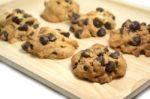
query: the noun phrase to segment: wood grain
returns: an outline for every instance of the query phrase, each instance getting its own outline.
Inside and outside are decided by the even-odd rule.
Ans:
[[[150,73],[150,58],[149,58],[142,56],[138,58],[135,57],[131,55],[124,55],[128,65],[127,72],[124,78],[120,79],[114,80],[110,83],[101,85],[101,84],[96,83],[92,83],[85,81],[77,79],[72,73],[71,70],[71,65],[70,58],[61,60],[40,59],[28,54],[23,51],[22,50],[20,46],[21,46],[22,42],[19,42],[11,45],[6,42],[0,41],[0,60],[5,63],[6,63],[11,66],[31,77],[62,93],[67,96],[74,99],[78,98],[89,99],[113,99],[111,98],[117,99],[128,98],[128,99],[136,95],[149,85]],[[96,7],[100,6],[111,11],[111,12],[115,14],[117,20],[118,27],[127,19],[129,18],[133,20],[137,20],[141,21],[150,22],[150,13],[124,6],[116,4],[116,3],[105,1],[107,0],[86,0],[86,4],[84,0],[77,0],[81,7],[81,12],[85,13],[92,10],[95,10]],[[49,23],[40,18],[40,14],[43,10],[44,6],[43,5],[43,0],[19,0],[19,1],[8,4],[4,6],[0,6],[0,8],[11,10],[14,8],[21,8],[30,13],[37,18],[41,22],[41,26],[48,26],[54,28],[58,28],[66,30],[70,29],[68,23]],[[77,51],[87,48],[96,43],[105,44],[103,45],[108,45],[109,34],[105,37],[101,38],[92,38],[80,40],[76,40],[79,42],[80,46],[78,50]],[[75,39],[73,35],[70,36]]]

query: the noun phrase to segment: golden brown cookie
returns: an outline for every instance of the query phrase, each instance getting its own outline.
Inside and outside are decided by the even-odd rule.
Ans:
[[[28,52],[41,58],[60,59],[62,59],[70,57],[78,47],[78,45],[76,41],[69,38],[69,33],[67,32],[63,32],[65,31],[51,29],[47,27],[44,27],[40,29],[39,33],[37,33],[38,35],[31,38],[26,41],[22,46],[23,49]]]
[[[60,22],[68,20],[70,16],[73,12],[76,13],[80,12],[79,11],[79,6],[76,2],[76,0],[49,0],[45,2],[45,9],[41,16],[46,20],[50,22]]]
[[[0,35],[0,39],[12,43],[16,42],[17,40],[22,41],[26,40],[29,36],[31,36],[35,33],[39,26],[39,23],[36,18],[35,18],[28,14],[24,11],[20,9],[15,9],[10,13],[8,12],[3,14],[3,15],[0,19],[0,29],[1,27]]]
[[[142,54],[148,57],[150,57],[150,25],[146,25],[146,23],[139,23],[138,21],[134,21],[129,20],[125,21],[120,29],[116,30],[111,33],[109,42],[111,47],[113,48],[121,51],[128,54],[132,54],[138,57],[138,56]]]
[[[106,35],[110,31],[114,29],[116,25],[115,20],[115,16],[111,13],[110,12],[105,10],[102,8],[97,8],[96,11],[92,11],[86,14],[82,15],[75,13],[72,14],[71,22],[71,26],[70,29],[74,34],[77,38],[81,38],[82,40],[82,38],[97,37],[102,37]]]
[[[123,77],[125,75],[127,66],[125,59],[122,56],[118,51],[114,52],[109,52],[109,51],[106,46],[100,45],[101,44],[96,44],[91,47],[85,50],[83,50],[79,52],[72,57],[72,63],[73,73],[79,78],[88,80],[93,82],[97,82],[103,84],[103,83],[107,83],[113,80],[113,79]]]

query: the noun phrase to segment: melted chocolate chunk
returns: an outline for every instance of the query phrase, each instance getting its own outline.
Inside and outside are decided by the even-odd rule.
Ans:
[[[110,54],[110,58],[111,57],[115,59],[119,59],[117,58],[121,55],[120,54],[117,50],[116,52]]]
[[[93,23],[96,28],[100,28],[103,24],[98,18],[94,18],[93,21]]]
[[[131,45],[136,46],[140,45],[141,41],[141,40],[140,36],[136,36],[135,38],[134,36],[130,42]]]
[[[95,11],[103,12],[105,10],[103,8],[99,7],[95,9],[97,10]]]
[[[62,36],[63,34],[64,36],[69,38],[70,34],[69,32],[61,32]]]
[[[84,50],[83,52],[82,50],[81,57],[88,58],[90,57],[89,51],[88,50]]]
[[[49,41],[49,38],[46,36],[44,35],[40,37],[40,42],[42,45],[46,45]]]
[[[17,17],[13,17],[12,20],[13,22],[19,25],[22,21],[23,20]]]
[[[50,33],[48,36],[49,41],[53,42],[57,39],[54,35]]]
[[[116,67],[116,63],[112,61],[109,61],[107,65],[106,63],[106,66],[105,71],[109,73],[113,72],[114,71]]]
[[[108,22],[107,22],[104,24],[106,29],[111,30],[112,28],[111,24]]]
[[[97,36],[102,37],[106,35],[106,30],[104,28],[100,28],[97,33]]]
[[[140,23],[136,21],[135,21],[131,23],[129,27],[129,31],[134,32],[135,32],[140,29]]]
[[[18,30],[23,31],[28,31],[28,26],[29,25],[25,24],[22,26],[18,27]]]
[[[27,42],[26,43],[22,45],[22,49],[26,51],[28,51],[28,49],[33,49],[33,45],[31,43]]]

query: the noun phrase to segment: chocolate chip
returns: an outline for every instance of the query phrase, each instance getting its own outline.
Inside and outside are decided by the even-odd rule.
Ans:
[[[87,18],[83,20],[83,24],[85,25],[89,25],[88,24],[89,19]]]
[[[109,52],[109,50],[106,46],[104,49],[105,52]]]
[[[75,31],[74,27],[72,25],[69,30],[73,32]]]
[[[81,57],[88,58],[90,57],[89,52],[88,50],[83,50],[81,54]]]
[[[123,34],[124,28],[125,27],[123,27],[119,29],[121,34]]]
[[[148,30],[150,34],[150,24],[148,24]]]
[[[16,9],[14,10],[18,13],[22,13],[23,11],[20,9]]]
[[[140,29],[140,23],[136,21],[135,21],[131,23],[129,27],[129,31],[134,32],[135,32]]]
[[[52,52],[52,54],[57,55],[57,52],[53,51],[55,52]]]
[[[12,20],[13,22],[19,25],[21,22],[23,20],[17,17],[13,17]]]
[[[6,16],[6,19],[10,18],[12,15],[13,14],[10,14]]]
[[[146,26],[146,23],[144,22],[142,22],[141,25]]]
[[[103,54],[99,54],[97,59],[101,64],[103,67],[105,63],[105,60]]]
[[[96,28],[100,28],[103,24],[98,18],[94,18],[93,21],[93,23]]]
[[[49,41],[49,38],[46,36],[44,35],[40,37],[40,42],[42,45],[46,45]]]
[[[28,31],[28,26],[29,25],[25,24],[23,25],[19,27],[18,26],[18,30],[23,31]]]
[[[122,27],[126,27],[128,22],[131,22],[131,20],[129,19],[125,21],[122,25]]]
[[[71,21],[72,24],[77,24],[78,22],[78,18],[81,16],[78,14],[73,12],[72,14]]]
[[[32,17],[32,16],[28,14],[24,14],[23,17],[25,18]]]
[[[116,63],[112,61],[109,61],[107,65],[106,63],[106,66],[105,71],[109,73],[113,72],[114,71],[116,67]]]
[[[106,29],[111,30],[112,28],[111,24],[108,22],[107,22],[104,24]]]
[[[30,26],[31,26],[33,25],[33,21],[29,21],[24,24],[26,24]]]
[[[60,33],[66,37],[69,37],[70,35],[70,33],[68,32],[62,32]]]
[[[112,19],[115,20],[116,20],[116,18],[113,14],[112,16]]]
[[[97,36],[101,37],[106,35],[106,30],[104,28],[100,28],[97,33]]]
[[[118,51],[114,51],[116,52],[110,54],[110,58],[111,57],[115,59],[119,59],[117,58],[121,55],[120,54]]]
[[[22,45],[22,49],[26,51],[28,51],[29,47],[31,49],[33,49],[33,45],[31,43],[27,42],[26,43]]]
[[[99,7],[95,9],[97,10],[95,11],[103,12],[105,10],[103,8]]]
[[[34,30],[35,29],[39,28],[39,24],[34,24],[36,25],[33,25]]]
[[[75,32],[75,36],[78,38],[80,38],[80,36],[83,31],[84,30],[80,29]]]
[[[72,4],[72,0],[66,0],[64,1],[70,4]]]
[[[57,39],[54,35],[50,33],[48,36],[49,41],[53,42]]]
[[[1,31],[0,34],[0,38],[5,41],[8,41],[8,32],[4,31]]]
[[[134,36],[130,42],[130,44],[134,46],[138,46],[141,42],[141,40],[140,36],[135,36],[135,38]]]
[[[83,68],[86,72],[88,70],[88,66],[84,66]]]

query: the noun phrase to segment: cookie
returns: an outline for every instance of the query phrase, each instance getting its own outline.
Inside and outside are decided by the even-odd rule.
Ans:
[[[83,50],[79,52],[73,56],[71,62],[72,60],[72,66],[74,75],[81,79],[84,79],[89,81],[101,83],[102,84],[111,82],[114,79],[119,78],[124,76],[126,72],[127,65],[125,60],[120,53],[121,52],[115,51],[117,52],[110,52],[107,47],[100,44],[96,44],[91,47],[87,49]]]
[[[114,29],[116,25],[115,20],[115,16],[111,13],[110,12],[105,10],[102,8],[97,8],[96,11],[92,11],[86,14],[82,15],[75,13],[72,14],[71,22],[71,26],[70,29],[74,34],[76,37],[82,39],[82,38],[97,37],[102,37],[106,35],[110,31]]]
[[[22,46],[23,50],[25,50],[27,52],[39,57],[40,58],[59,59],[62,59],[70,57],[78,47],[78,43],[76,41],[69,38],[69,32],[65,32],[61,30],[57,30],[51,29],[47,27],[42,27],[39,32],[38,34],[37,32],[38,35],[31,38],[26,41]]]
[[[71,13],[78,13],[79,11],[79,6],[76,2],[76,0],[49,0],[45,2],[45,9],[41,15],[44,19],[50,22],[60,22],[68,20],[71,15]]]
[[[9,43],[13,43],[19,40],[19,41],[23,41],[27,39],[27,38],[31,36],[38,30],[39,24],[39,23],[36,18],[35,18],[28,14],[24,11],[20,9],[15,9],[10,13],[8,12],[3,14],[3,15],[0,19],[0,29],[1,27],[0,35],[0,39],[6,41],[11,42]]]
[[[150,24],[148,25],[147,26],[145,22],[141,23],[137,21],[134,21],[128,20],[124,22],[120,29],[113,31],[112,32],[110,36],[110,38],[109,42],[111,47],[117,50],[119,50],[125,53],[134,55],[138,57],[139,56],[143,54],[144,55],[148,57],[150,57]]]

